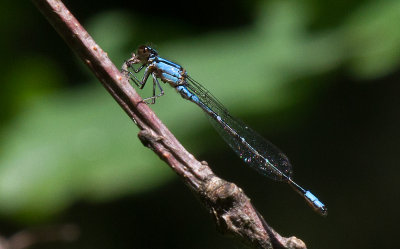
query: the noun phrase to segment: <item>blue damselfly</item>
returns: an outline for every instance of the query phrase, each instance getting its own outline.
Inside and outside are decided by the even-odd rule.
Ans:
[[[287,182],[297,192],[304,197],[308,204],[316,211],[324,216],[327,214],[327,207],[321,202],[309,191],[304,189],[292,180],[292,166],[287,156],[283,153],[275,146],[250,128],[241,121],[231,116],[225,107],[207,90],[199,83],[189,76],[183,67],[166,59],[159,57],[157,51],[150,47],[142,45],[138,48],[137,53],[124,63],[123,70],[130,75],[130,79],[141,89],[144,87],[150,75],[153,80],[153,96],[145,99],[143,101],[154,104],[156,99],[164,94],[163,90],[158,79],[167,84],[175,88],[178,93],[184,98],[194,103],[204,110],[209,116],[211,121],[218,132],[240,158],[248,165],[263,175],[275,180]],[[134,75],[143,69],[145,69],[143,78],[140,80]],[[136,69],[132,66],[136,64],[142,64]],[[160,92],[156,94],[157,87]]]

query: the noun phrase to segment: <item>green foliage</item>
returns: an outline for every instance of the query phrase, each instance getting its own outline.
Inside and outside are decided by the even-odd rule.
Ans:
[[[350,58],[350,68],[358,77],[374,78],[385,75],[398,68],[400,61],[400,29],[397,27],[400,22],[400,1],[375,1],[354,13],[342,30],[341,36],[346,46],[346,51]]]
[[[79,200],[103,201],[129,194],[137,194],[160,186],[170,179],[173,174],[155,155],[141,145],[135,135],[138,130],[96,81],[85,87],[54,91],[55,86],[66,80],[62,75],[61,68],[45,58],[31,56],[31,59],[21,60],[4,77],[12,93],[19,92],[8,99],[8,109],[19,111],[2,129],[0,159],[0,213],[24,221],[39,220],[53,215]],[[299,2],[285,1],[261,6],[255,25],[194,37],[181,37],[178,41],[158,43],[159,54],[182,64],[194,78],[199,80],[237,116],[263,116],[295,107],[301,108],[314,93],[316,82],[299,86],[299,79],[331,73],[344,66],[356,77],[374,78],[384,75],[398,68],[400,56],[400,32],[398,26],[400,22],[400,1],[373,1],[360,7],[339,25],[329,29],[310,32],[309,28],[309,11]],[[197,153],[207,152],[205,139],[201,142],[199,132],[208,129],[205,119],[198,108],[182,99],[165,85],[167,95],[158,100],[158,105],[153,106],[161,118],[184,144]],[[123,50],[134,37],[152,37],[137,31],[144,20],[133,20],[125,12],[114,11],[101,14],[89,21],[89,30],[118,66],[133,52]],[[140,41],[135,40],[129,50],[134,50]],[[163,29],[170,28],[168,23],[154,28]],[[140,93],[145,97],[151,95],[148,89]],[[20,68],[27,68],[22,75],[18,72]],[[3,102],[7,95],[3,93]],[[22,105],[14,110],[15,105]]]
[[[55,213],[79,199],[98,200],[107,200],[118,197],[127,193],[138,193],[160,185],[170,178],[171,172],[160,166],[160,160],[149,151],[143,147],[135,136],[136,131],[132,123],[104,90],[98,86],[90,89],[82,89],[46,97],[31,104],[27,111],[22,114],[4,131],[2,155],[0,161],[0,209],[3,214],[12,215],[25,220],[37,220]]]

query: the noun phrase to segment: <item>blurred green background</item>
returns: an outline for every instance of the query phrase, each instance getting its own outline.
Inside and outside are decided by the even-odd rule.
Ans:
[[[400,188],[398,184],[400,148],[400,84],[400,1],[359,1],[243,1],[115,1],[69,1],[65,3],[118,67],[140,44],[153,43],[161,55],[183,65],[193,78],[203,83],[229,110],[279,147],[289,156],[294,167],[294,179],[318,196],[329,208],[328,218],[319,217],[285,184],[273,182],[245,166],[218,136],[198,107],[184,100],[165,84],[166,94],[152,108],[177,137],[198,159],[207,161],[218,175],[239,185],[248,195],[269,224],[281,234],[301,238],[311,248],[396,248],[399,221]],[[242,245],[218,234],[211,218],[177,176],[153,153],[142,146],[136,136],[138,130],[92,74],[71,51],[31,2],[5,0],[0,3],[1,50],[0,135],[0,237],[9,238],[20,230],[45,227],[50,224],[76,224],[80,237],[71,242],[62,241],[36,244],[31,248],[240,248]],[[139,93],[146,98],[151,95],[151,86]]]

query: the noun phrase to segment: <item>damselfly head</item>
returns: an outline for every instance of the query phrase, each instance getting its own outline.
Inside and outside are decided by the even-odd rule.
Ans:
[[[143,45],[139,47],[137,51],[137,58],[142,62],[140,63],[146,64],[151,56],[152,57],[153,57],[158,55],[157,51],[150,47],[145,45]]]

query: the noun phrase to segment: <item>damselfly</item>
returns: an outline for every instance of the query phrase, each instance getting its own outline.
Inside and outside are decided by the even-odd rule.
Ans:
[[[153,80],[153,96],[144,99],[145,102],[154,104],[156,99],[164,94],[163,90],[158,79],[174,87],[179,94],[184,98],[196,104],[206,112],[218,132],[240,158],[248,165],[263,175],[278,181],[283,181],[288,183],[297,192],[304,197],[308,204],[316,211],[324,216],[327,214],[327,207],[321,202],[309,191],[304,189],[292,180],[292,166],[287,157],[276,147],[246,125],[241,121],[231,116],[225,107],[207,90],[203,86],[188,75],[183,67],[166,59],[159,57],[157,51],[150,47],[142,45],[138,48],[137,53],[124,63],[123,67],[123,71],[129,74],[132,81],[141,89],[144,87],[150,75]],[[134,75],[144,68],[145,70],[141,81]],[[136,69],[132,66],[135,64],[142,64]],[[157,87],[160,92],[156,94]]]

